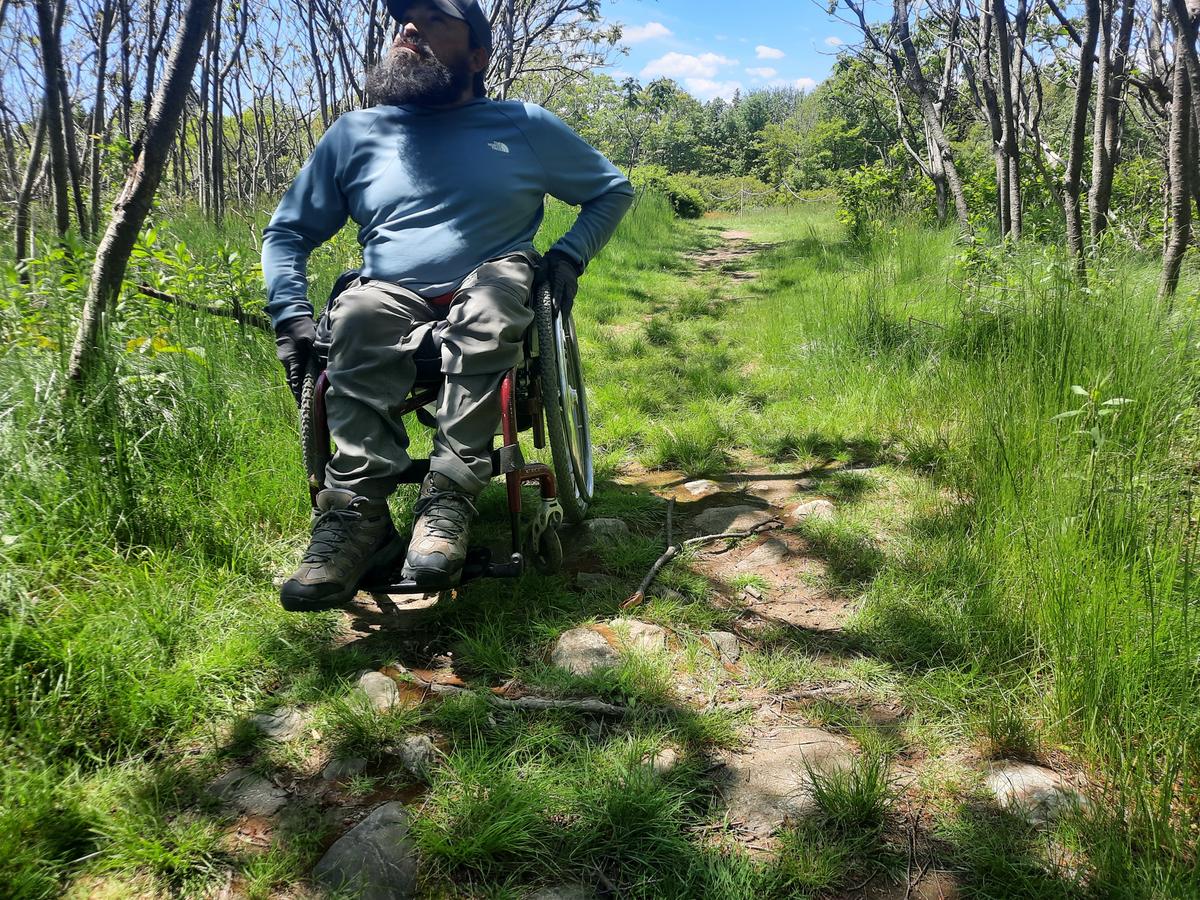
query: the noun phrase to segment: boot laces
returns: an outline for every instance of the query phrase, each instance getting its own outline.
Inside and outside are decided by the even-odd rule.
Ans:
[[[303,559],[306,564],[330,562],[340,546],[345,543],[353,526],[363,518],[359,511],[347,508],[335,508],[327,510],[320,515],[314,525],[313,533],[310,545]]]
[[[446,540],[456,540],[469,528],[470,517],[478,512],[467,496],[460,493],[448,491],[440,491],[420,498],[414,506],[415,515],[422,517],[425,525],[433,535]]]

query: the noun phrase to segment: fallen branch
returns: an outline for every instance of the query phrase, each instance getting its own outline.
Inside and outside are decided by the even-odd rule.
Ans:
[[[644,602],[645,592],[661,570],[679,551],[678,546],[671,546],[658,558],[635,592],[621,604],[621,609],[627,609],[639,605]]]
[[[624,716],[631,711],[628,707],[615,705],[594,699],[553,699],[529,696],[517,698],[506,698],[489,695],[488,702],[496,707],[529,710],[542,710],[563,709],[599,715],[616,716]]]
[[[639,605],[644,602],[646,592],[662,568],[683,549],[722,539],[733,539],[753,536],[760,528],[756,528],[747,531],[731,532],[702,536],[685,540],[679,545],[668,546],[667,550],[658,558],[635,592],[621,604],[621,609],[628,609]],[[671,506],[668,505],[668,530],[670,525]]]
[[[244,325],[272,333],[273,328],[269,320],[264,316],[235,309],[229,309],[201,304],[186,300],[158,290],[146,284],[139,284],[138,291],[143,295],[185,308],[210,314],[215,316],[232,319]]]

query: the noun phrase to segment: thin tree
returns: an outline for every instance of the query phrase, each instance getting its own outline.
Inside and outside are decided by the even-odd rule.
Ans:
[[[1195,161],[1191,159],[1191,130],[1190,87],[1183,47],[1187,37],[1182,29],[1177,29],[1175,44],[1175,69],[1171,87],[1172,94],[1170,132],[1167,151],[1168,183],[1168,223],[1159,296],[1165,298],[1172,296],[1177,288],[1182,260],[1191,237],[1191,200],[1190,181],[1194,174]]]
[[[1088,109],[1092,86],[1096,48],[1100,22],[1100,0],[1086,0],[1086,31],[1081,45],[1075,101],[1070,129],[1068,161],[1063,188],[1063,202],[1066,215],[1067,245],[1076,262],[1076,270],[1082,277],[1086,272],[1085,249],[1080,201],[1081,180]]]
[[[62,68],[62,59],[56,11],[51,4],[51,0],[35,0],[44,76],[44,98],[55,203],[56,229],[60,235],[66,234],[70,226],[68,159],[63,120],[62,97],[59,81],[59,74]]]
[[[69,363],[69,378],[73,390],[78,390],[95,370],[101,350],[100,337],[105,314],[119,293],[133,246],[150,207],[168,157],[199,54],[212,14],[215,0],[189,0],[183,12],[183,21],[170,55],[159,91],[152,106],[139,152],[134,161],[126,181],[114,204],[112,216],[97,251],[88,294]]]

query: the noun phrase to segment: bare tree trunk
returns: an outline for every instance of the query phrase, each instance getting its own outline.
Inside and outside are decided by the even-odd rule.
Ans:
[[[1000,73],[1003,153],[1008,183],[1008,236],[1015,238],[1020,238],[1022,212],[1019,154],[1017,142],[1013,84],[1013,43],[1005,0],[993,0]]]
[[[118,13],[121,48],[120,61],[120,120],[123,136],[132,143],[132,83],[133,79],[131,70],[132,52],[130,40],[131,25],[130,0],[118,0]]]
[[[91,232],[85,210],[82,191],[82,174],[77,144],[74,116],[66,79],[65,69],[59,68],[57,86],[62,102],[64,134],[64,142],[67,153],[67,165],[72,195],[74,201],[76,216],[81,233],[85,236],[89,236]]]
[[[62,62],[55,12],[51,5],[51,0],[35,0],[43,62],[45,106],[52,172],[57,230],[60,235],[66,234],[70,226],[70,215],[68,193],[67,151],[65,146],[61,97],[58,80]]]
[[[1080,184],[1084,150],[1086,122],[1093,78],[1094,60],[1100,22],[1100,0],[1086,0],[1087,21],[1086,30],[1081,49],[1078,78],[1074,108],[1070,131],[1070,146],[1063,190],[1063,198],[1066,214],[1067,240],[1070,251],[1076,262],[1076,270],[1082,277],[1086,272],[1085,250],[1080,205]]]
[[[1167,157],[1169,192],[1169,219],[1166,230],[1167,237],[1159,293],[1160,298],[1167,298],[1174,294],[1178,284],[1181,263],[1190,239],[1191,227],[1191,197],[1190,184],[1194,163],[1190,158],[1190,126],[1193,117],[1190,110],[1190,87],[1183,56],[1186,38],[1182,30],[1177,30],[1175,46],[1175,69],[1172,86],[1171,123]]]
[[[31,217],[30,210],[33,191],[41,169],[44,146],[48,123],[44,109],[38,120],[30,150],[30,154],[16,201],[14,214],[15,222],[15,258],[19,264],[27,258],[30,252]],[[22,269],[22,280],[27,277]]]
[[[216,0],[189,0],[184,10],[184,18],[166,67],[159,93],[155,99],[140,152],[134,162],[126,182],[114,205],[112,217],[97,250],[90,286],[70,360],[69,377],[74,392],[94,369],[101,347],[99,341],[104,314],[119,294],[129,257],[157,189],[188,92],[191,79]]]
[[[104,109],[105,105],[105,79],[107,74],[108,42],[114,22],[114,8],[112,0],[105,0],[101,13],[101,19],[97,44],[97,77],[93,109],[90,128],[91,157],[90,170],[91,179],[90,192],[90,213],[91,233],[96,233],[99,229],[99,212],[101,189],[101,145],[107,125]]]
[[[1186,73],[1190,86],[1191,100],[1196,117],[1200,119],[1200,57],[1197,45],[1200,34],[1200,3],[1195,0],[1170,0],[1169,10],[1177,31],[1183,34],[1182,46],[1177,60],[1182,60],[1185,65]]]

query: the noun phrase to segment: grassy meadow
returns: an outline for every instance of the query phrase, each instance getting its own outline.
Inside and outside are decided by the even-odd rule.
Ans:
[[[424,896],[523,897],[539,885],[601,879],[616,897],[851,897],[855,886],[905,875],[907,822],[913,819],[969,897],[1195,897],[1200,815],[1200,667],[1193,498],[1199,455],[1196,258],[1173,309],[1156,301],[1157,262],[1119,253],[1097,263],[1085,288],[1058,251],[1036,245],[983,245],[901,220],[863,245],[848,242],[832,208],[818,203],[682,223],[660,197],[646,194],[584,278],[575,313],[586,351],[600,486],[594,514],[626,519],[632,536],[600,548],[604,571],[634,586],[662,550],[665,503],[627,476],[662,469],[699,477],[755,466],[812,475],[840,510],[833,522],[794,526],[827,564],[831,585],[862,603],[833,656],[828,645],[783,628],[764,634],[736,678],[698,652],[701,635],[738,615],[684,556],[661,576],[669,588],[638,613],[682,636],[681,653],[633,655],[605,673],[578,679],[548,666],[544,653],[562,630],[617,614],[624,592],[578,589],[563,575],[470,585],[416,633],[380,634],[343,646],[333,640],[339,615],[291,616],[279,609],[271,578],[290,569],[306,541],[309,515],[292,402],[266,333],[128,293],[109,327],[110,375],[84,410],[64,407],[61,380],[89,268],[86,247],[47,251],[24,288],[7,267],[0,297],[0,638],[0,894],[22,897],[216,896],[233,878],[244,897],[301,896],[311,867],[338,831],[337,813],[303,796],[285,808],[267,848],[240,847],[204,785],[236,764],[297,784],[333,754],[361,754],[372,763],[346,790],[346,805],[412,800]],[[804,716],[850,736],[864,752],[851,774],[819,782],[815,818],[789,826],[774,857],[748,853],[720,829],[721,811],[706,777],[711,752],[739,746],[744,711],[689,708],[672,695],[677,667],[734,699],[755,688],[778,692],[816,677],[843,678],[908,710],[899,726],[880,727],[833,703],[812,705]],[[261,304],[255,236],[266,217],[231,218],[221,230],[185,211],[163,210],[135,261],[135,277],[191,302]],[[981,808],[977,773],[962,765],[961,747],[977,758],[1047,759],[1086,777],[1096,803],[1043,833]],[[476,693],[383,716],[355,705],[351,689],[359,671],[418,655],[451,654]],[[512,678],[549,693],[593,695],[635,707],[623,721],[599,725],[571,711],[527,712],[490,708],[485,691]],[[438,734],[447,756],[424,786],[389,765],[387,747],[415,729]],[[289,703],[313,710],[314,724],[296,743],[274,745],[246,726],[250,713]],[[314,254],[314,298],[356,257],[351,232]],[[748,232],[751,253],[702,270],[688,256],[720,244],[725,228]],[[682,748],[682,763],[660,778],[640,762],[666,745]],[[481,501],[483,531],[502,521],[503,493],[493,487]],[[568,209],[550,207],[542,246],[570,224]],[[889,772],[919,756],[918,779],[902,788]],[[397,522],[407,520],[411,490],[394,501]],[[1070,864],[1046,860],[1052,843]]]

